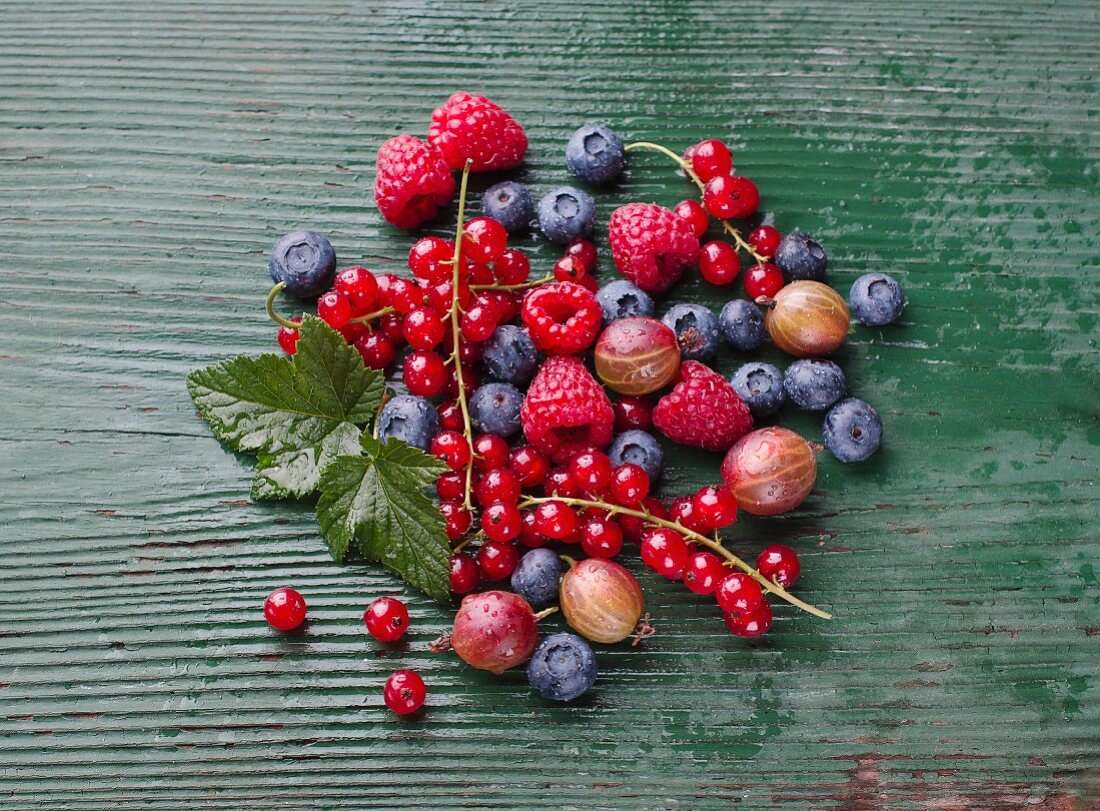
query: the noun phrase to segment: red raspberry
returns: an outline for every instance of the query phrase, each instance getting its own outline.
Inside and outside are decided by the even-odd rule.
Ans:
[[[678,383],[670,393],[661,398],[653,412],[653,420],[656,427],[669,438],[679,443],[714,451],[725,451],[752,428],[753,422],[748,407],[725,378],[697,361],[685,361],[681,366]]]
[[[542,352],[553,355],[570,355],[582,352],[593,343],[602,325],[602,310],[594,294],[575,282],[557,282],[541,285],[528,292],[524,298],[521,313],[522,319],[536,348]]]
[[[385,142],[379,149],[376,166],[375,199],[380,212],[387,221],[400,228],[413,228],[434,216],[438,207],[450,202],[455,188],[455,181],[446,163],[437,151],[413,136],[399,135]]]
[[[455,93],[440,107],[433,112],[427,140],[441,152],[446,163],[454,170],[462,170],[468,157],[473,159],[472,172],[509,169],[520,164],[527,147],[527,138],[523,129],[505,110],[483,96],[465,93]]]
[[[613,409],[605,391],[592,376],[581,361],[572,357],[551,357],[544,362],[530,385],[521,408],[521,419],[524,433],[530,443],[550,456],[556,462],[565,462],[576,452],[593,447],[605,448],[612,439],[614,416]]]
[[[609,241],[614,262],[622,274],[646,292],[657,293],[664,291],[677,281],[685,268],[695,262],[699,254],[699,241],[688,221],[669,210],[655,204],[633,203],[615,209],[609,220]]]

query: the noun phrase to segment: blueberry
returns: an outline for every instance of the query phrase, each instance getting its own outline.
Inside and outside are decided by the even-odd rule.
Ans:
[[[731,379],[731,384],[737,393],[747,404],[754,417],[759,418],[769,416],[779,410],[786,400],[783,375],[776,366],[761,362],[749,362],[738,368]]]
[[[554,601],[558,597],[560,579],[562,574],[562,563],[558,555],[548,548],[536,548],[524,554],[511,575],[511,585],[513,590],[533,606],[542,607]]]
[[[717,353],[719,345],[720,328],[718,320],[710,310],[702,305],[691,303],[674,304],[662,318],[662,322],[675,333],[681,350],[681,355],[684,360],[706,361],[712,359]]]
[[[324,236],[312,231],[297,231],[286,235],[275,244],[269,256],[269,271],[273,281],[284,283],[286,293],[301,300],[314,299],[331,288],[335,276],[336,257],[332,246]]]
[[[400,439],[422,450],[428,451],[432,439],[440,430],[440,422],[437,410],[430,402],[423,398],[410,395],[398,395],[389,400],[382,409],[378,418],[378,436],[380,440],[385,441],[390,438]]]
[[[576,239],[587,236],[592,230],[594,224],[595,206],[592,197],[583,191],[573,187],[561,187],[549,193],[540,200],[537,211],[539,226],[547,238],[554,242],[566,244]]]
[[[823,247],[808,235],[798,232],[794,232],[784,237],[777,250],[773,261],[784,273],[788,281],[795,280],[806,280],[825,281],[826,277],[827,256]]]
[[[881,442],[883,429],[882,421],[875,409],[867,403],[857,398],[847,398],[837,404],[827,412],[823,427],[825,445],[839,461],[847,463],[866,460],[878,449]]]
[[[622,172],[625,161],[624,145],[620,137],[606,126],[588,124],[575,131],[568,142],[565,153],[567,166],[577,177],[583,181],[597,185],[607,183],[617,178]]]
[[[899,283],[891,276],[879,273],[868,273],[858,278],[851,287],[849,302],[852,315],[857,320],[869,326],[882,326],[895,322],[906,305],[906,299]]]
[[[545,698],[558,701],[570,701],[588,691],[595,682],[598,668],[595,655],[589,644],[579,636],[568,633],[556,633],[547,637],[538,645],[527,666],[529,683]]]
[[[727,341],[736,349],[743,352],[751,352],[756,350],[763,344],[765,332],[763,314],[758,306],[746,299],[734,299],[724,306],[719,316],[719,326]]]
[[[604,322],[606,324],[618,319],[630,317],[651,317],[654,312],[654,302],[650,296],[631,282],[623,278],[609,283],[598,290],[596,297],[602,309]]]
[[[801,359],[793,362],[786,371],[783,381],[783,387],[788,398],[801,408],[809,410],[823,410],[833,405],[844,395],[846,388],[845,374],[837,364],[829,360],[809,359]]]
[[[507,383],[488,383],[477,388],[470,397],[468,404],[471,421],[478,430],[504,437],[509,437],[518,432],[521,426],[520,417],[520,408],[523,397],[516,387]]]
[[[634,429],[623,432],[615,437],[607,451],[613,465],[617,466],[626,463],[633,463],[645,470],[651,481],[655,481],[660,475],[663,465],[664,454],[660,445],[652,435],[642,430]]]
[[[530,380],[537,369],[539,360],[538,353],[532,340],[524,329],[514,325],[504,325],[497,328],[489,339],[483,345],[482,361],[484,369],[491,378],[517,386],[522,386]]]
[[[513,181],[505,181],[492,186],[482,195],[482,212],[501,223],[508,232],[523,230],[529,226],[534,214],[534,205],[528,188],[523,184]]]

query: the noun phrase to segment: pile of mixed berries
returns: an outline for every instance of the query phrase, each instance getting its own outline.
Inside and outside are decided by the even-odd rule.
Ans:
[[[898,320],[906,301],[897,280],[878,272],[859,277],[846,301],[826,284],[827,253],[815,239],[759,223],[759,190],[749,178],[736,174],[727,144],[710,138],[679,154],[647,141],[627,145],[606,125],[577,129],[565,148],[566,165],[584,184],[598,186],[620,180],[629,154],[648,149],[670,157],[701,192],[671,209],[638,201],[611,213],[605,238],[620,278],[598,283],[594,198],[582,189],[564,185],[535,200],[525,184],[505,180],[484,192],[481,215],[466,221],[464,190],[469,172],[509,170],[521,162],[528,143],[523,129],[506,111],[482,96],[458,92],[433,113],[426,141],[402,134],[381,145],[374,192],[382,217],[399,228],[417,228],[460,190],[457,238],[422,237],[411,246],[407,277],[351,266],[338,271],[332,246],[317,232],[294,232],[278,242],[270,257],[270,274],[292,297],[316,301],[317,316],[343,335],[372,369],[392,370],[404,391],[385,401],[376,426],[380,440],[398,439],[441,458],[448,470],[435,485],[452,548],[451,589],[464,598],[451,634],[436,647],[453,649],[470,665],[498,673],[526,661],[530,683],[548,699],[571,700],[592,686],[598,665],[589,641],[612,643],[651,632],[637,580],[613,558],[638,554],[650,570],[716,600],[729,631],[747,639],[766,633],[773,619],[767,594],[826,617],[788,592],[800,575],[799,556],[787,546],[771,545],[749,566],[726,547],[717,533],[735,521],[738,510],[773,516],[798,507],[814,487],[818,446],[768,420],[786,403],[824,413],[823,444],[842,462],[864,461],[878,449],[884,427],[874,407],[848,394],[844,371],[828,356],[848,335],[851,318],[876,328]],[[664,457],[658,436],[721,454],[721,482],[664,500],[656,494]],[[677,303],[656,319],[656,300],[694,266],[711,285],[731,286],[740,275],[748,298],[732,298],[717,314],[700,304]],[[710,367],[724,344],[743,355],[759,350],[766,339],[797,358],[784,370],[749,359],[728,380]],[[383,596],[364,615],[369,632],[384,643],[401,638],[410,623],[403,603]],[[532,226],[564,250],[551,269],[533,277],[529,257],[507,241]],[[415,711],[425,699],[425,683],[412,671],[397,671],[385,686],[385,703],[398,714]],[[264,613],[276,629],[297,628],[306,613],[301,594],[285,588],[269,596]],[[556,602],[573,631],[539,639],[535,624]],[[298,339],[293,322],[282,321],[277,342],[292,355]],[[706,239],[717,226],[723,238]]]

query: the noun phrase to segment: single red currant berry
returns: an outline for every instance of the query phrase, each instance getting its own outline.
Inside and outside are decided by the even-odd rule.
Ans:
[[[270,626],[281,631],[291,631],[301,626],[305,619],[307,607],[303,597],[299,592],[291,588],[279,588],[270,593],[265,600],[263,608],[264,617]]]
[[[762,576],[786,589],[793,585],[798,580],[800,573],[800,563],[797,553],[791,548],[785,545],[775,544],[767,547],[760,553],[757,559],[757,569]]]
[[[546,545],[550,539],[540,533],[537,529],[535,512],[532,508],[522,512],[522,525],[520,534],[518,538],[519,543],[528,548],[538,548]]]
[[[758,610],[765,602],[763,591],[758,583],[748,574],[741,572],[734,572],[727,575],[719,582],[715,591],[716,601],[723,612],[727,614],[733,613],[750,614]]]
[[[389,307],[389,291],[393,281],[400,277],[392,273],[380,273],[375,275],[379,293],[378,298],[379,304]]]
[[[350,302],[345,295],[334,290],[330,290],[319,298],[317,302],[317,311],[318,317],[334,329],[338,329],[346,325],[352,316]]]
[[[450,561],[450,584],[452,592],[459,595],[468,593],[476,587],[480,579],[480,570],[476,561],[472,556],[463,552],[452,554]]]
[[[706,211],[698,201],[689,199],[679,202],[672,211],[689,223],[696,237],[701,238],[709,228],[710,218]]]
[[[338,331],[349,345],[354,345],[355,342],[370,331],[369,326],[365,323],[353,320],[338,329]]]
[[[412,281],[402,278],[396,278],[390,283],[387,293],[388,304],[394,308],[399,314],[405,315],[424,303],[424,292]]]
[[[649,478],[644,469],[632,463],[625,463],[614,469],[609,486],[611,496],[617,504],[630,507],[639,505],[649,492],[650,486]]]
[[[709,486],[699,489],[693,499],[693,515],[701,526],[708,530],[720,529],[736,521],[737,509],[737,502],[732,493],[724,486]]]
[[[441,501],[460,501],[464,498],[465,478],[464,472],[454,471],[441,475],[436,482],[436,487],[437,495]]]
[[[625,537],[632,542],[639,542],[651,525],[641,518],[628,515],[618,515],[618,522],[623,531]],[[668,519],[668,512],[662,503],[655,498],[651,496],[643,500],[641,507],[653,517],[664,520]]]
[[[728,569],[724,566],[721,558],[711,552],[699,551],[690,555],[684,569],[683,580],[689,589],[695,593],[704,595],[713,594],[718,584],[728,573]]]
[[[425,351],[415,351],[406,357],[403,369],[403,380],[410,393],[417,396],[426,397],[435,397],[442,392],[447,383],[448,377],[448,369],[442,358],[436,353]]]
[[[751,231],[747,241],[757,253],[768,259],[773,258],[782,239],[781,233],[776,228],[766,225],[761,225]]]
[[[409,670],[397,670],[386,680],[383,697],[387,707],[396,714],[401,715],[411,714],[421,708],[426,698],[426,687],[421,677],[416,672]]]
[[[379,330],[393,345],[398,346],[404,342],[403,327],[403,320],[402,316],[396,313],[388,313],[379,318]]]
[[[393,344],[380,332],[369,332],[357,340],[354,345],[368,368],[379,370],[385,369],[395,358],[396,350]]]
[[[775,265],[771,263],[764,263],[753,267],[746,272],[744,279],[744,287],[750,299],[754,300],[760,297],[772,298],[785,286],[782,271]]]
[[[440,405],[437,410],[439,415],[442,430],[449,430],[462,431],[464,422],[461,410],[457,402],[452,400]]]
[[[500,313],[490,300],[479,296],[472,305],[463,312],[460,319],[460,327],[462,336],[469,341],[478,343],[486,341],[494,332],[499,322]]]
[[[473,446],[475,457],[475,467],[480,471],[492,470],[507,466],[509,461],[509,448],[507,442],[502,438],[494,434],[478,434],[474,439]]]
[[[707,139],[693,146],[685,154],[685,159],[689,161],[694,172],[705,183],[717,176],[731,174],[733,166],[732,158],[729,148],[723,141],[715,139]]]
[[[518,537],[522,526],[522,516],[519,509],[514,503],[497,502],[490,505],[483,510],[481,517],[481,527],[487,537],[493,541],[505,542],[510,541]]]
[[[373,273],[361,266],[351,266],[342,270],[336,275],[334,283],[334,290],[341,292],[349,301],[354,316],[364,315],[372,311],[377,306],[379,293],[378,282]]]
[[[526,254],[518,249],[511,248],[504,251],[500,258],[493,264],[493,273],[497,283],[503,285],[512,285],[521,284],[527,281],[530,271],[530,261]]]
[[[495,280],[493,269],[490,265],[481,263],[473,263],[467,265],[465,269],[465,279],[469,285],[486,285],[493,284]]]
[[[574,257],[566,255],[557,261],[553,268],[553,272],[554,278],[558,281],[567,281],[578,282],[586,276],[587,272],[580,260]]]
[[[715,217],[722,219],[747,217],[755,213],[759,205],[759,192],[755,184],[750,180],[741,176],[719,175],[710,180],[707,184],[704,193],[704,203],[708,212]]]
[[[442,431],[433,438],[430,447],[431,454],[442,460],[453,471],[463,470],[469,464],[471,457],[470,445],[463,434],[457,431]]]
[[[466,510],[461,500],[442,501],[438,509],[445,520],[445,532],[450,540],[457,540],[465,535],[469,531],[472,524],[472,517],[469,510]]]
[[[624,396],[613,404],[615,419],[614,429],[616,433],[634,429],[647,431],[652,429],[653,425],[652,416],[653,406],[650,400],[640,397],[628,397]]]
[[[510,577],[519,561],[519,554],[514,545],[510,543],[493,540],[489,540],[482,544],[477,555],[478,564],[483,577],[488,580],[495,581]]]
[[[280,326],[277,333],[277,341],[281,349],[288,355],[294,355],[299,337],[299,330],[284,326]],[[301,317],[291,319],[292,322],[297,324],[301,322]]]
[[[623,531],[616,522],[604,517],[591,517],[583,524],[581,545],[583,550],[591,557],[609,559],[613,558],[621,551],[623,544]]]
[[[731,284],[735,279],[740,271],[740,261],[736,248],[727,242],[715,240],[707,243],[702,247],[698,261],[700,272],[704,279],[712,284],[720,286]]]
[[[498,468],[485,473],[479,481],[475,489],[477,500],[480,505],[485,506],[497,501],[512,503],[517,502],[520,494],[520,484],[514,473],[509,468]]]
[[[463,238],[462,251],[463,255],[474,262],[481,263],[490,263],[500,258],[507,246],[507,233],[501,223],[489,217],[477,217],[468,221],[465,226]]]
[[[593,491],[603,490],[610,483],[612,472],[612,464],[607,455],[600,451],[585,451],[574,456],[569,467],[571,477],[582,489]]]
[[[595,246],[591,241],[584,239],[577,239],[567,245],[564,255],[573,257],[579,260],[589,274],[595,271],[597,263],[597,250]]]
[[[501,290],[484,290],[480,295],[490,302],[495,309],[498,323],[504,323],[515,319],[520,311],[520,299],[519,294]]]
[[[572,498],[579,497],[581,493],[579,486],[572,478],[567,468],[556,468],[549,471],[543,482],[543,490],[546,495],[553,495],[565,498]]]
[[[677,522],[687,529],[699,533],[705,532],[707,528],[699,521],[695,512],[693,496],[682,496],[677,498],[669,505],[669,519]]]
[[[405,317],[403,327],[403,334],[408,344],[413,348],[419,350],[430,350],[438,346],[445,336],[447,329],[440,315],[433,309],[426,307],[420,307],[412,311]]]
[[[757,638],[768,631],[772,622],[773,616],[772,610],[767,602],[763,602],[756,611],[748,614],[738,613],[730,613],[725,615],[725,623],[730,632],[737,636],[745,638]]]
[[[666,528],[650,528],[643,534],[640,546],[641,557],[645,565],[655,572],[671,580],[681,579],[689,554],[689,549],[684,537],[677,532]]]
[[[534,487],[542,483],[551,468],[548,458],[542,452],[530,445],[522,445],[510,452],[508,463],[523,487],[528,488]]]
[[[426,293],[425,300],[426,304],[443,316],[447,316],[450,312],[454,287],[450,279],[435,284],[429,287]],[[464,308],[470,305],[473,301],[474,296],[467,282],[462,280],[458,289],[459,305]]]
[[[454,243],[436,236],[426,236],[417,241],[410,250],[408,258],[408,266],[415,277],[433,282],[437,282],[452,276],[452,267],[451,262],[454,251]]]
[[[380,597],[371,603],[364,613],[363,618],[369,633],[378,640],[384,642],[395,642],[403,636],[409,624],[409,616],[406,606],[399,600],[389,597]]]
[[[562,501],[554,500],[540,503],[535,509],[535,528],[542,534],[552,539],[559,540],[566,538],[576,531],[578,524],[577,516],[574,510]]]
[[[459,339],[459,354],[460,362],[464,365],[474,364],[482,359],[483,351],[482,344]]]

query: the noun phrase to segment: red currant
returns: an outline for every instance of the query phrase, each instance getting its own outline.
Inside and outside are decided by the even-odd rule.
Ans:
[[[699,551],[690,555],[684,568],[683,581],[691,591],[698,594],[707,595],[714,593],[718,585],[728,573],[728,569],[724,565],[722,559],[712,553],[704,551]]]
[[[443,316],[449,315],[451,306],[454,287],[451,281],[447,280],[435,284],[429,287],[425,296],[426,304]],[[459,305],[464,308],[470,305],[473,301],[473,293],[464,279],[460,284],[458,290]]]
[[[615,557],[621,550],[623,545],[623,531],[616,522],[604,517],[591,517],[583,524],[581,545],[583,550],[591,557],[610,559]]]
[[[701,238],[709,228],[710,218],[703,206],[696,200],[690,199],[679,202],[673,210],[675,214],[687,221],[691,227],[696,237]]]
[[[497,501],[512,503],[517,502],[520,494],[520,484],[514,473],[509,468],[498,468],[486,472],[479,481],[475,490],[478,503],[485,506]]]
[[[352,345],[363,336],[370,331],[369,326],[364,323],[357,321],[350,321],[338,330],[348,344]]]
[[[761,225],[751,231],[747,241],[755,251],[766,258],[771,259],[775,254],[782,239],[781,233],[776,228],[766,225]]]
[[[410,250],[408,258],[408,265],[414,276],[432,282],[440,281],[452,277],[452,263],[454,248],[454,243],[435,236],[426,236],[417,241]]]
[[[406,606],[399,600],[389,597],[380,597],[371,603],[364,613],[363,618],[368,631],[373,637],[383,642],[395,642],[403,636],[409,624],[409,615]]]
[[[631,507],[639,505],[649,492],[650,484],[649,478],[644,469],[632,463],[625,463],[614,469],[609,485],[610,493],[615,502],[624,506]]]
[[[483,263],[490,263],[500,258],[507,246],[507,233],[503,226],[500,222],[488,217],[477,217],[468,221],[465,226],[463,238],[462,251],[463,255],[474,262]]]
[[[476,561],[472,556],[463,552],[459,552],[452,555],[450,561],[450,583],[452,592],[459,595],[465,594],[473,590],[477,585],[480,579],[480,570]]]
[[[445,521],[445,532],[450,540],[457,540],[465,535],[469,530],[472,524],[472,517],[469,510],[465,509],[461,500],[442,501],[439,506],[439,510]]]
[[[516,248],[511,248],[504,251],[500,258],[493,264],[493,271],[496,282],[502,285],[512,285],[521,284],[527,281],[530,271],[530,261],[526,254]]]
[[[349,301],[354,315],[364,315],[370,312],[377,306],[379,294],[378,282],[373,273],[361,266],[349,266],[338,273],[335,278],[334,289],[346,296]]]
[[[558,281],[568,281],[577,282],[586,276],[587,272],[580,260],[575,257],[566,255],[557,261],[553,268],[553,276]]]
[[[731,284],[735,279],[740,271],[740,260],[736,248],[727,242],[715,240],[707,243],[702,247],[698,261],[700,272],[704,279],[714,285],[723,286]]]
[[[405,315],[424,303],[425,292],[412,281],[402,278],[395,278],[389,285],[386,295],[388,304],[394,308],[399,314]]]
[[[433,309],[426,307],[422,307],[413,310],[405,317],[403,327],[403,334],[407,342],[413,349],[422,350],[430,350],[438,346],[445,336],[447,329],[440,315]]]
[[[522,525],[520,534],[518,538],[519,543],[528,548],[538,548],[546,545],[550,539],[538,532],[536,525],[536,518],[534,509],[529,509],[522,512]]]
[[[470,285],[486,285],[493,284],[495,280],[494,272],[490,265],[481,263],[471,263],[466,265],[465,272],[465,280]]]
[[[623,531],[625,537],[633,542],[639,542],[650,525],[644,520],[635,516],[619,515],[618,522]],[[648,497],[642,501],[642,508],[652,516],[661,519],[668,519],[669,515],[663,504],[653,497]]]
[[[486,579],[492,581],[501,580],[511,576],[519,560],[519,554],[514,545],[503,541],[489,540],[482,544],[478,551],[477,560],[482,576]]]
[[[478,387],[479,383],[478,375],[473,366],[466,364],[461,364],[464,389],[467,397]],[[443,391],[444,396],[452,399],[458,396],[457,372],[455,365],[447,366],[447,373],[446,380]]]
[[[370,332],[357,340],[354,345],[368,368],[379,370],[385,369],[395,358],[396,350],[393,344],[380,332]]]
[[[641,558],[647,567],[670,580],[681,580],[689,554],[689,548],[683,536],[677,532],[666,528],[650,528],[643,534],[640,546]]]
[[[352,316],[350,301],[344,294],[331,289],[317,300],[317,311],[318,317],[334,329],[338,329],[346,325]]]
[[[522,516],[519,509],[514,503],[500,502],[495,502],[484,509],[481,516],[481,527],[487,538],[493,541],[505,542],[513,540],[519,536],[522,525]]]
[[[771,263],[763,263],[755,266],[747,271],[744,278],[744,287],[750,299],[754,300],[762,296],[771,298],[775,296],[784,285],[783,272],[775,265]]]
[[[464,495],[465,481],[465,474],[458,470],[443,474],[436,480],[436,489],[437,495],[441,501],[455,501],[462,500]]]
[[[386,680],[383,697],[387,707],[396,714],[401,715],[411,714],[421,708],[426,698],[426,688],[422,678],[416,672],[409,670],[397,670]]]
[[[727,175],[731,173],[733,165],[732,158],[729,148],[723,141],[715,139],[707,139],[693,146],[685,153],[685,159],[689,161],[694,171],[704,183],[719,175]]]
[[[582,489],[590,491],[600,491],[607,487],[610,482],[612,473],[612,464],[607,455],[600,451],[585,451],[574,456],[569,467],[571,477]]]
[[[693,498],[693,515],[700,525],[708,530],[720,529],[736,521],[737,509],[737,502],[732,493],[724,486],[708,486],[699,490]]]
[[[469,464],[471,457],[471,447],[463,434],[457,431],[442,431],[433,438],[430,447],[431,454],[442,460],[453,471],[463,470]]]
[[[448,369],[442,358],[436,353],[425,351],[415,351],[406,357],[403,369],[403,380],[410,393],[417,396],[428,397],[435,397],[442,392],[447,383],[448,377]]]
[[[567,468],[556,468],[549,471],[543,482],[543,490],[546,495],[554,495],[564,498],[574,498],[580,496],[581,492],[580,488],[572,478]]]
[[[299,330],[284,326],[280,326],[277,333],[277,341],[280,347],[289,355],[294,355],[299,337]],[[292,319],[292,323],[301,323],[301,317]]]
[[[566,538],[576,531],[578,524],[577,516],[574,510],[562,501],[554,500],[540,503],[535,509],[535,528],[542,534],[552,539],[559,540]]]
[[[763,602],[756,611],[748,614],[738,613],[730,613],[725,615],[725,623],[730,632],[737,636],[745,638],[757,638],[769,630],[773,617],[772,609],[767,602]]]
[[[653,406],[648,399],[640,397],[622,397],[613,404],[615,419],[614,429],[616,433],[634,429],[647,431],[653,428],[652,414]]]
[[[505,467],[509,460],[509,448],[506,441],[497,435],[484,433],[477,435],[473,441],[473,449],[475,456],[475,467],[479,470],[485,471]]]
[[[747,178],[740,176],[720,175],[713,178],[707,183],[704,193],[704,203],[708,212],[715,217],[722,219],[747,217],[755,213],[759,205],[759,192],[755,184]]]
[[[470,307],[464,310],[460,319],[460,327],[462,336],[469,341],[478,343],[486,341],[494,332],[499,322],[500,313],[491,300],[479,295]]]
[[[305,619],[307,607],[303,597],[299,592],[291,588],[279,588],[270,593],[265,600],[263,608],[264,617],[270,626],[281,631],[291,631],[301,626]]]
[[[464,422],[461,410],[457,402],[452,400],[445,403],[440,404],[437,410],[439,415],[442,430],[449,430],[462,431],[464,426]]]
[[[589,274],[595,271],[597,263],[597,251],[595,246],[591,241],[584,239],[577,239],[567,245],[565,252],[565,256],[570,256],[579,260]]]
[[[688,530],[702,533],[706,531],[706,527],[702,525],[695,513],[693,496],[682,496],[674,500],[669,507],[669,519],[678,522]]]
[[[786,589],[793,585],[798,580],[800,573],[800,562],[798,556],[794,550],[787,546],[778,544],[767,546],[757,557],[757,568],[762,576]]]
[[[716,601],[723,612],[727,614],[733,613],[750,614],[758,610],[765,602],[763,591],[758,583],[748,574],[741,572],[734,572],[727,575],[719,582],[715,591]]]
[[[379,331],[392,343],[397,346],[404,342],[403,327],[403,320],[402,316],[396,313],[389,313],[379,318]]]

